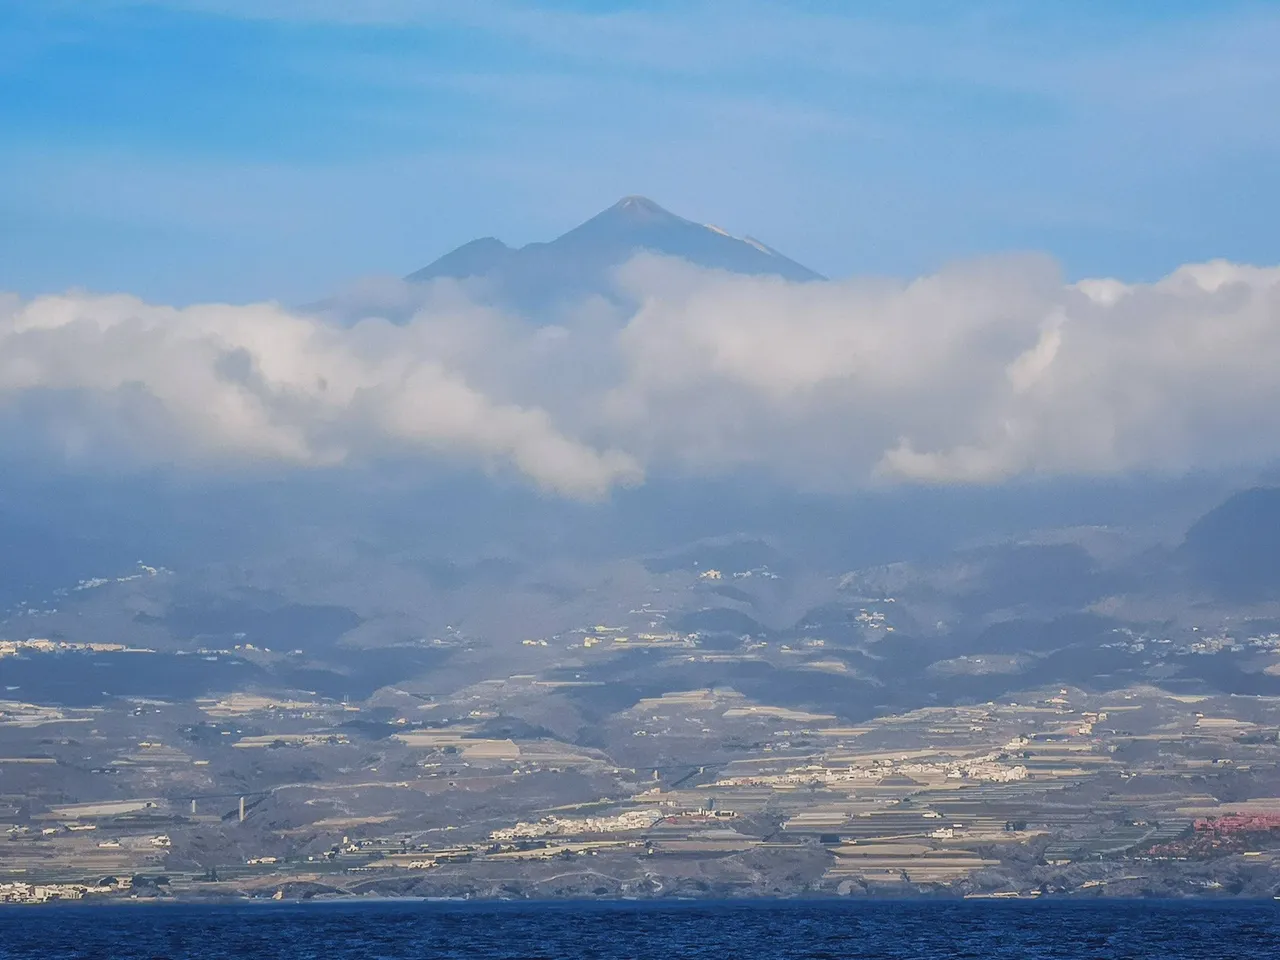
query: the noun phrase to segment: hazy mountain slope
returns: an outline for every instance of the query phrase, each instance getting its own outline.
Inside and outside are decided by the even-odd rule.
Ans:
[[[542,303],[609,288],[609,271],[643,250],[684,259],[699,266],[750,275],[774,275],[793,281],[823,280],[822,276],[755,240],[734,238],[720,230],[679,217],[644,197],[628,197],[553,241],[512,248],[493,238],[473,240],[405,278],[416,283],[441,278],[484,278],[512,299]]]
[[[1179,553],[1197,575],[1224,596],[1238,599],[1255,600],[1280,598],[1280,488],[1254,488],[1236,494],[1196,522],[1188,532]]]

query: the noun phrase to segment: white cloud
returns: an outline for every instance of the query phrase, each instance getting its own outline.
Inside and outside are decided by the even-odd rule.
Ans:
[[[248,306],[204,305],[180,309],[146,304],[132,297],[70,295],[0,302],[0,403],[27,401],[27,409],[57,410],[47,426],[79,424],[71,434],[81,440],[96,431],[128,442],[133,453],[156,459],[213,463],[265,459],[304,465],[336,464],[360,455],[418,450],[513,465],[541,487],[567,495],[593,497],[640,477],[636,462],[617,450],[595,450],[559,432],[543,409],[491,399],[446,362],[447,352],[433,347],[442,326],[458,318],[450,311],[399,327],[374,318],[344,330],[266,303]],[[61,402],[32,405],[32,397],[56,398]],[[460,308],[478,318],[481,310]]]
[[[645,258],[628,265],[621,280],[644,304],[619,340],[631,373],[610,395],[608,409],[614,425],[650,458],[667,456],[683,462],[742,463],[769,461],[798,475],[848,484],[877,479],[991,482],[1026,473],[1108,473],[1138,469],[1176,471],[1198,466],[1253,463],[1280,456],[1280,377],[1280,270],[1214,263],[1184,267],[1158,283],[1129,285],[1112,280],[1065,284],[1049,261],[1021,258],[965,264],[906,283],[861,280],[811,285],[729,276]]]
[[[1280,270],[1218,262],[1186,266],[1154,284],[1129,284],[1111,279],[1066,283],[1046,258],[1018,257],[960,264],[908,282],[868,279],[812,284],[731,275],[645,254],[617,272],[619,293],[638,306],[631,315],[589,298],[542,327],[476,302],[484,290],[448,282],[410,289],[393,280],[375,287],[360,315],[391,309],[413,317],[401,326],[372,316],[347,327],[290,312],[276,305],[164,307],[123,296],[64,295],[28,301],[0,298],[0,407],[80,450],[115,444],[154,459],[217,464],[261,458],[311,466],[414,451],[512,467],[546,490],[588,498],[641,478],[643,468],[716,475],[761,466],[795,482],[846,489],[885,481],[993,483],[1021,475],[1090,475],[1258,464],[1280,455]]]

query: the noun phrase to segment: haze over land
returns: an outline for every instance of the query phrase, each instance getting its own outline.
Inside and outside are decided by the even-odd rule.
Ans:
[[[11,466],[2,528],[9,544],[0,736],[15,871],[0,894],[17,901],[145,890],[154,895],[401,893],[544,896],[913,891],[967,893],[1186,892],[1210,883],[1258,894],[1270,881],[1215,853],[1271,844],[1280,654],[1280,490],[1242,486],[1276,457],[1276,431],[1244,400],[1275,391],[1261,359],[1276,349],[1279,271],[1217,263],[1186,267],[1156,284],[1062,280],[1045,258],[965,264],[913,282],[823,279],[773,250],[628,196],[559,242],[513,250],[495,241],[468,245],[407,279],[365,282],[310,306],[155,306],[127,296],[72,294],[11,302],[2,333]],[[1184,783],[1209,752],[1255,773]],[[1195,861],[1122,881],[1129,857]],[[1172,769],[1156,798],[1121,786]],[[550,860],[603,857],[591,870],[547,870]],[[39,736],[96,717],[90,738]],[[1173,761],[1145,747],[1179,732]]]
[[[633,896],[912,892],[1005,895],[1280,893],[1280,378],[1280,249],[1274,245],[1274,18],[1255,8],[1068,30],[1049,14],[949,22],[959,36],[984,36],[990,57],[897,61],[889,54],[939,30],[898,12],[856,22],[837,11],[761,8],[745,34],[712,5],[671,12],[520,11],[498,3],[447,15],[413,2],[347,6],[137,1],[89,15],[76,3],[0,16],[0,40],[32,33],[0,84],[0,113],[22,136],[0,159],[46,206],[0,192],[26,241],[1,240],[0,347],[0,819],[0,897],[324,895]],[[428,121],[381,88],[464,34],[491,72],[428,70]],[[43,91],[40,76],[85,95],[123,147],[64,104],[21,115],[5,85]],[[548,102],[581,103],[592,83],[624,84],[644,110],[553,115]],[[759,71],[786,37],[841,51],[808,59],[785,90]],[[262,73],[201,86],[202,32]],[[936,119],[963,106],[974,127],[935,140]],[[112,85],[93,81],[77,44],[116,66]],[[147,76],[126,53],[135,44],[158,53]],[[719,88],[713,104],[663,93]],[[1045,48],[1041,62],[1017,52],[1032,33]]]

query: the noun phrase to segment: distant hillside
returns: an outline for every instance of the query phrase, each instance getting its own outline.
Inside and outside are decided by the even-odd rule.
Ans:
[[[1178,554],[1192,571],[1223,596],[1240,600],[1280,599],[1280,488],[1254,488],[1235,495],[1197,521],[1188,532]]]
[[[735,237],[714,226],[701,224],[673,214],[645,197],[629,196],[552,241],[512,247],[492,236],[471,240],[404,278],[407,283],[396,287],[360,285],[300,308],[346,324],[374,314],[398,323],[408,321],[429,297],[428,282],[440,279],[470,281],[468,296],[545,321],[556,307],[592,294],[617,300],[614,269],[644,251],[680,259],[701,267],[742,275],[776,277],[801,283],[826,279],[756,239]]]
[[[754,239],[733,237],[718,228],[693,222],[669,212],[645,197],[628,197],[553,241],[513,248],[492,237],[471,241],[405,278],[416,283],[441,278],[484,278],[510,299],[536,304],[609,288],[609,272],[642,250],[677,257],[703,267],[750,275],[772,275],[795,281],[822,280],[822,276]]]

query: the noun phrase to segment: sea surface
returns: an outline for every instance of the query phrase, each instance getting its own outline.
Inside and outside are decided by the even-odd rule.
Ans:
[[[1094,901],[1084,902],[917,901],[911,902],[557,903],[359,902],[218,906],[169,905],[0,907],[0,957],[7,958],[306,958],[378,960],[382,958],[498,958],[502,960],[739,958],[758,960],[861,958],[953,958],[1038,960],[1042,958],[1160,958],[1280,958],[1280,902]]]

